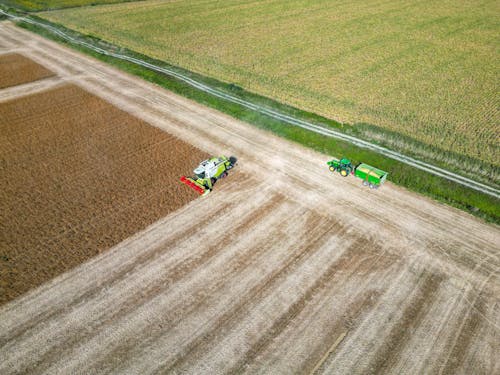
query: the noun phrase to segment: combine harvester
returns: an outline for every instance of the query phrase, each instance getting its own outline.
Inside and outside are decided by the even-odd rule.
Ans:
[[[226,177],[228,175],[228,171],[234,167],[237,161],[235,157],[228,158],[224,156],[220,156],[218,157],[213,157],[202,162],[199,165],[193,172],[196,177],[191,177],[181,176],[180,181],[195,190],[201,195],[207,195],[213,188],[213,186],[218,179]]]
[[[343,158],[339,160],[334,158],[333,160],[327,162],[330,171],[333,172],[338,171],[342,176],[347,177],[350,173],[362,180],[363,185],[368,186],[372,189],[376,189],[385,182],[388,174],[387,172],[381,170],[363,163],[360,164],[354,167],[349,159]]]

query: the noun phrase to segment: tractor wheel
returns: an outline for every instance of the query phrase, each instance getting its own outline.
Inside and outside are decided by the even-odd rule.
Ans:
[[[344,177],[346,177],[348,174],[346,170],[344,169],[343,168],[340,172],[340,174]]]
[[[219,178],[225,178],[228,174],[228,172],[226,171],[222,173]]]
[[[330,165],[329,169],[331,172],[335,172],[335,167],[331,166]]]

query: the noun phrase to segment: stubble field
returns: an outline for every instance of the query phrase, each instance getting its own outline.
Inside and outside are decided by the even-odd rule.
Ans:
[[[72,82],[126,112],[210,154],[228,154],[238,156],[238,168],[206,198],[193,200],[99,255],[0,307],[0,372],[5,374],[106,373],[148,374],[153,373],[344,374],[399,373],[491,374],[500,372],[500,279],[499,228],[389,184],[374,192],[364,187],[355,179],[331,175],[324,163],[328,158],[120,72],[104,64],[5,23],[0,23],[0,34],[10,37],[6,48],[17,49],[58,74],[62,82]],[[109,139],[112,153],[128,152],[130,147],[123,137],[135,133],[136,126]],[[86,182],[85,191],[91,191],[99,185],[94,180]]]
[[[485,1],[452,0],[437,3],[433,1],[318,1],[289,0],[255,2],[235,0],[221,2],[209,1],[151,1],[43,13],[43,17],[71,28],[208,76],[239,85],[248,90],[327,117],[350,123],[369,123],[410,137],[442,150],[450,151],[500,166],[498,124],[500,120],[498,90],[500,69],[497,43],[499,2]],[[394,147],[398,147],[398,141],[392,140]]]

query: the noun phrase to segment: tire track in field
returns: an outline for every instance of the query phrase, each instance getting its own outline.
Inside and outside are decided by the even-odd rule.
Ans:
[[[217,276],[196,284],[190,290],[190,298],[184,297],[174,305],[163,311],[159,328],[156,332],[150,333],[141,340],[139,346],[135,343],[136,337],[130,342],[124,342],[105,357],[91,367],[94,368],[108,368],[116,370],[121,368],[125,371],[123,361],[113,361],[113,358],[126,358],[131,362],[135,362],[135,358],[143,356],[136,352],[147,353],[163,347],[157,341],[173,332],[187,321],[198,315],[204,309],[217,303],[217,294],[221,294],[220,290],[226,288],[230,285],[229,278],[238,276],[242,280],[245,274],[251,272],[251,268],[260,262],[264,261],[275,244],[269,233],[263,236],[254,232],[261,226],[257,225],[252,228],[243,228],[239,233],[239,238],[238,242],[249,243],[245,249],[238,245],[241,251],[237,251],[226,262],[223,270],[217,272]],[[281,221],[277,223],[272,233],[278,232],[296,222]],[[264,221],[271,219],[270,212],[268,212]],[[225,246],[224,252],[228,252],[232,246]],[[274,207],[274,212],[282,212]],[[261,217],[258,222],[262,221],[265,217]]]
[[[446,348],[451,348],[448,352],[445,360],[439,370],[439,374],[455,374],[459,370],[464,368],[467,352],[470,347],[476,334],[485,323],[484,317],[486,316],[487,305],[486,302],[486,294],[484,290],[493,274],[489,274],[485,279],[478,291],[471,289],[467,292],[463,291],[462,299],[467,301],[469,306],[465,307],[457,321],[457,329],[452,330],[458,334],[454,335],[450,335],[447,341]]]
[[[437,296],[436,292],[444,280],[444,276],[425,270],[420,275],[421,280],[418,281],[416,292],[411,297],[403,311],[400,319],[395,322],[383,342],[373,354],[373,359],[365,370],[369,373],[387,373],[394,365],[405,346],[408,342],[411,334],[419,325],[424,316],[428,313]]]
[[[259,368],[265,369],[271,366],[279,373],[298,373],[309,374],[314,369],[318,370],[322,365],[321,361],[326,362],[345,344],[336,341],[341,337],[343,341],[350,336],[352,331],[356,331],[368,312],[377,304],[385,287],[382,281],[386,279],[387,275],[392,275],[400,262],[398,257],[386,253],[377,246],[372,246],[370,239],[364,238],[360,247],[350,256],[346,257],[346,263],[339,268],[338,273],[330,282],[331,286],[326,287],[318,296],[315,296],[297,319],[297,322],[293,321],[277,338],[273,339],[268,348],[249,365],[246,373],[266,373]],[[348,257],[353,261],[348,263]]]
[[[397,265],[401,263],[399,256],[385,253],[380,243],[373,247],[370,239],[365,238],[357,256],[359,262],[346,265],[346,270],[354,269],[345,280],[341,285],[352,285],[349,289],[350,301],[346,306],[341,306],[337,314],[340,318],[330,325],[328,332],[324,337],[309,354],[306,361],[300,362],[300,373],[310,374],[319,373],[321,368],[333,357],[351,331],[356,330],[367,315],[378,303],[383,292],[383,288],[377,280],[384,280],[392,275]],[[335,301],[339,299],[338,295],[343,292],[343,288],[332,287],[333,293],[329,293],[322,299]],[[312,315],[309,319],[315,321],[325,321],[323,309]],[[306,331],[312,325],[304,326]]]
[[[270,344],[275,337],[280,335],[286,328],[306,307],[306,305],[326,288],[334,288],[334,281],[340,284],[340,280],[349,278],[363,266],[363,254],[360,249],[367,239],[360,237],[351,244],[348,247],[338,259],[331,263],[328,267],[300,297],[293,302],[273,323],[250,348],[226,373],[241,373],[244,369],[245,365],[254,361]],[[344,270],[348,273],[340,275],[338,274]],[[350,305],[357,305],[356,301]]]
[[[272,272],[264,277],[263,280],[239,296],[237,303],[224,313],[214,322],[210,324],[210,328],[193,340],[168,363],[154,370],[164,372],[176,371],[183,366],[187,364],[190,359],[197,358],[197,353],[201,353],[214,344],[212,343],[223,335],[238,323],[247,312],[249,306],[253,305],[274,289],[283,279],[287,275],[292,273],[318,250],[321,243],[325,242],[329,239],[323,235],[329,233],[333,228],[338,227],[338,223],[323,223],[321,217],[313,215],[312,219],[307,226],[309,229],[304,234],[300,241],[293,249],[289,249],[290,254],[279,268],[275,268]],[[345,232],[346,228],[341,228],[337,236],[343,236]]]
[[[364,316],[378,301],[380,296],[380,292],[376,290],[369,290],[360,293],[353,298],[355,299],[344,307],[344,312],[342,319],[328,329],[328,332],[325,336],[329,339],[322,342],[321,347],[321,351],[319,348],[311,354],[310,361],[303,363],[298,372],[311,375],[322,373],[322,366],[326,363],[336,350],[342,343],[346,335],[348,335],[350,329],[354,329],[364,317]],[[324,352],[325,348],[328,351]]]
[[[445,364],[444,368],[440,370],[440,374],[456,374],[463,368],[466,358],[467,351],[472,343],[483,322],[482,315],[484,316],[486,311],[486,304],[482,296],[477,296],[467,314],[464,314],[463,319],[463,324],[460,328],[459,333],[453,346],[453,343]]]

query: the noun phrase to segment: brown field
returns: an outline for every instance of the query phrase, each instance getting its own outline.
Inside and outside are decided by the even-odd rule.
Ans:
[[[0,89],[34,81],[54,75],[54,73],[24,56],[16,53],[0,54]]]
[[[2,262],[0,304],[8,301],[68,270],[116,244],[195,198],[197,194],[185,188],[178,182],[179,175],[191,172],[189,167],[194,165],[206,154],[164,132],[145,123],[73,85],[67,85],[48,91],[0,103],[0,153],[2,160],[0,179],[0,222]]]
[[[312,152],[125,74],[6,23],[0,23],[0,35],[7,34],[13,41],[10,47],[21,49],[66,80],[73,81],[125,111],[211,154],[233,154],[239,158],[238,170],[206,197],[192,201],[105,252],[0,307],[0,374],[151,373],[224,374],[402,374],[500,374],[500,230],[460,211],[413,194],[389,183],[377,191],[366,189],[355,179],[331,175],[325,165],[328,156]],[[86,190],[95,189],[96,181],[87,181]]]

